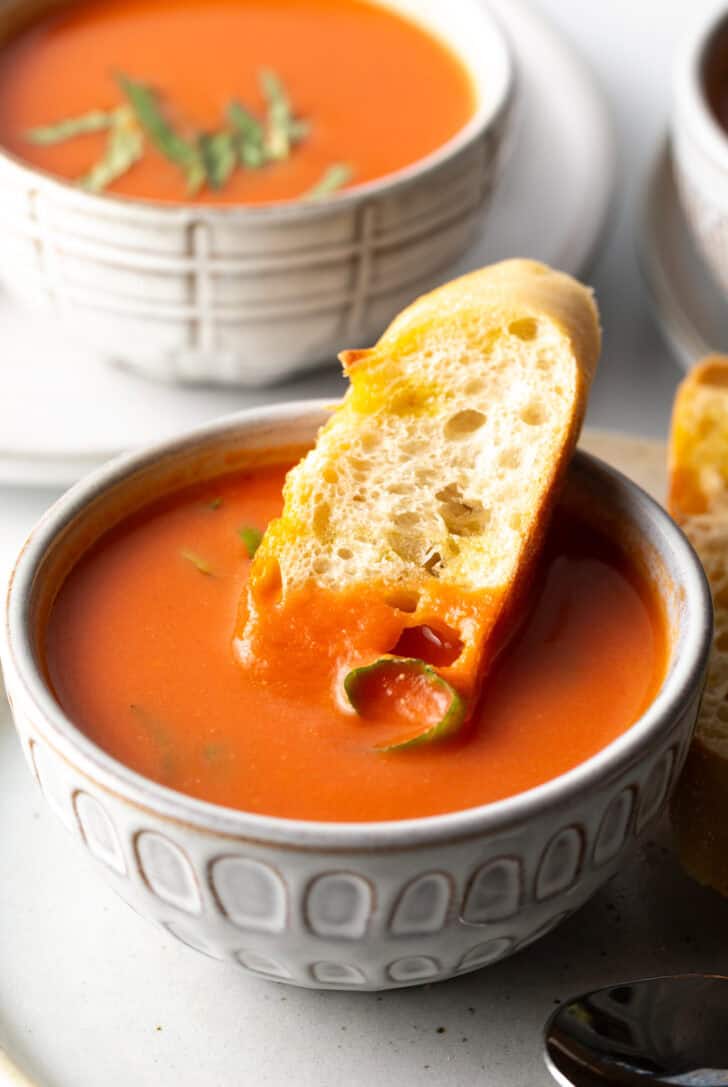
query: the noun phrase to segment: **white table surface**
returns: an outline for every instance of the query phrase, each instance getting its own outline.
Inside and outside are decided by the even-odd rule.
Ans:
[[[617,980],[620,975],[691,969],[728,969],[728,948],[721,958],[715,938],[728,920],[728,906],[685,881],[658,845],[648,844],[631,868],[573,919],[524,955],[457,982],[384,996],[299,992],[237,977],[229,979],[230,1004],[219,1009],[219,1032],[207,1042],[222,1051],[235,1032],[252,1030],[265,1041],[266,1056],[257,1082],[296,1086],[436,1083],[454,1087],[479,1082],[494,1087],[536,1087],[549,1081],[539,1058],[538,1027],[557,1001],[582,986]],[[636,261],[635,202],[647,164],[667,119],[672,52],[690,20],[715,0],[609,0],[541,0],[542,6],[584,52],[606,88],[614,111],[622,160],[620,190],[604,247],[590,277],[600,301],[605,332],[605,348],[589,411],[590,424],[658,437],[666,433],[671,402],[680,373],[655,326]],[[17,909],[35,909],[48,957],[48,984],[61,986],[68,967],[68,939],[88,944],[89,970],[83,981],[82,1001],[87,1019],[74,1034],[74,1009],[64,1006],[58,1027],[69,1035],[57,1044],[78,1051],[78,1075],[63,1084],[45,1067],[44,1083],[67,1087],[104,1082],[105,1077],[83,1067],[84,1031],[94,1030],[93,985],[113,986],[115,969],[121,982],[140,954],[157,943],[139,921],[139,942],[128,954],[118,950],[108,962],[96,944],[97,922],[85,917],[81,904],[86,876],[80,875],[77,932],[66,933],[55,923],[50,895],[59,872],[39,872],[37,901],[17,903]],[[51,490],[0,488],[0,575],[6,568],[27,530],[56,495]],[[0,1040],[8,1025],[25,1039],[24,1050],[32,1056],[33,1038],[43,1027],[34,1020],[33,996],[45,986],[37,977],[29,988],[3,974],[2,950],[11,933],[0,934]],[[174,1067],[174,1036],[150,1028],[148,1054],[125,1055],[129,1083],[162,1085],[194,1081]],[[59,828],[42,814],[40,797],[25,790],[12,810],[31,840],[41,832],[58,838],[58,852],[72,848]],[[190,965],[193,1003],[204,1005],[203,989],[217,966],[200,958]],[[254,986],[257,1011],[242,1024],[236,1016],[235,990]],[[159,1024],[171,1020],[187,998],[171,992],[169,1007],[158,1011]],[[188,955],[184,949],[168,948],[150,961],[150,968],[163,968],[164,956]],[[0,896],[13,896],[12,879],[0,871]],[[6,836],[14,831],[6,796],[2,801]],[[232,1081],[219,1077],[203,1087],[233,1087]],[[644,896],[650,900],[652,923],[645,925]],[[694,915],[701,916],[701,931],[694,931]],[[111,895],[108,909],[122,909]]]

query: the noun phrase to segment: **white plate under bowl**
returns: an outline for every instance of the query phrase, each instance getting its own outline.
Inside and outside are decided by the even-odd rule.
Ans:
[[[255,391],[155,385],[100,361],[95,355],[71,343],[48,321],[15,309],[7,299],[0,296],[0,484],[65,485],[120,451],[154,441],[224,413],[276,400],[342,395],[344,383],[335,364],[291,384]],[[603,96],[587,66],[568,43],[523,0],[490,0],[490,6],[506,30],[516,59],[520,100],[516,145],[482,237],[477,239],[466,258],[444,278],[510,256],[533,257],[575,274],[583,272],[595,250],[606,221],[614,185],[616,159],[611,122]]]
[[[683,368],[688,369],[702,356],[718,351],[728,351],[728,299],[722,292],[698,249],[679,201],[669,144],[666,140],[657,153],[648,177],[642,202],[639,228],[640,260],[659,324],[676,359]]]

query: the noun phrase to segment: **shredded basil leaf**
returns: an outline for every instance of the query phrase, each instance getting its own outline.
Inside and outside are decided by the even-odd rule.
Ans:
[[[222,189],[237,168],[256,169],[287,159],[295,146],[306,138],[310,131],[310,121],[295,116],[289,95],[280,77],[270,68],[262,68],[259,74],[261,88],[266,104],[265,120],[261,120],[237,101],[230,102],[226,110],[226,127],[210,132],[182,134],[168,117],[157,93],[151,86],[122,73],[116,74],[116,82],[127,104],[110,111],[94,110],[83,115],[27,130],[26,137],[31,142],[50,145],[87,133],[105,131],[109,133],[104,154],[77,182],[91,192],[101,192],[130,169],[144,155],[146,140],[162,155],[182,171],[189,195],[195,196],[206,183],[213,191]],[[354,173],[347,163],[335,163],[327,169],[321,178],[302,198],[312,200],[322,199],[346,185]]]
[[[102,192],[111,184],[130,170],[133,165],[140,160],[143,154],[144,144],[142,132],[134,122],[130,123],[129,110],[118,110],[116,119],[109,133],[103,157],[85,174],[78,181],[79,185],[91,192]]]
[[[194,552],[187,549],[182,549],[180,553],[182,558],[189,562],[202,574],[210,577],[214,577],[213,571],[209,564],[206,560]]]
[[[115,121],[116,111],[107,111],[95,110],[77,117],[64,119],[54,124],[32,128],[26,132],[26,138],[37,145],[50,145],[70,139],[80,135],[102,131],[109,129]]]
[[[200,150],[196,143],[187,140],[180,136],[161,111],[155,94],[149,87],[120,73],[117,77],[117,83],[133,109],[140,124],[153,144],[167,159],[180,167],[186,178],[188,192],[192,195],[199,191],[206,178],[206,172]]]
[[[231,133],[224,131],[211,134],[204,134],[199,137],[199,146],[207,180],[212,189],[218,190],[223,187],[231,175],[236,165],[236,153],[234,137]]]
[[[462,727],[466,717],[466,703],[456,690],[430,665],[420,659],[389,656],[381,658],[370,664],[351,670],[344,679],[344,691],[351,706],[361,716],[365,710],[365,689],[367,680],[378,675],[385,679],[389,674],[393,677],[406,673],[424,678],[428,685],[443,691],[449,696],[448,706],[440,719],[405,739],[377,747],[377,751],[384,753],[403,750],[423,744],[441,740],[454,734]]]
[[[329,166],[320,179],[313,187],[303,194],[303,198],[309,200],[320,200],[334,193],[347,184],[353,178],[353,169],[347,163],[337,163]]]
[[[229,104],[227,111],[227,117],[236,135],[239,159],[243,166],[254,169],[262,167],[268,160],[265,145],[265,134],[264,127],[256,117],[235,100]]]
[[[160,772],[163,778],[167,779],[171,777],[174,771],[176,762],[175,744],[167,729],[158,719],[139,704],[131,704],[129,708],[133,715],[138,728],[150,741],[159,754],[160,762]]]
[[[275,161],[283,160],[289,157],[292,146],[304,139],[310,130],[307,122],[294,117],[288,94],[279,76],[272,69],[265,68],[260,71],[260,83],[267,105],[267,125],[266,150],[269,158]]]
[[[238,530],[238,534],[242,540],[246,548],[249,559],[253,558],[261,542],[263,533],[254,526],[241,526]]]
[[[263,69],[260,73],[260,81],[262,90],[267,103],[267,111],[268,129],[266,147],[269,157],[274,160],[281,160],[288,157],[291,143],[290,132],[290,125],[292,118],[289,100],[283,85],[277,75],[271,69]]]

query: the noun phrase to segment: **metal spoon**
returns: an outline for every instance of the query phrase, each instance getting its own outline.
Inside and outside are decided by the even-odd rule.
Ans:
[[[546,1064],[556,1081],[564,1087],[603,1087],[607,1084],[629,1087],[661,1085],[672,1087],[728,1087],[728,976],[689,974],[640,980],[597,990],[568,1001],[551,1016],[544,1029]]]

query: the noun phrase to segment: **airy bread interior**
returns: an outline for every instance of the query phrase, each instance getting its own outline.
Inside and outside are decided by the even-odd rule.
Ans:
[[[564,348],[564,335],[547,318],[518,320],[490,337],[487,366],[483,366],[483,340],[456,329],[443,343],[441,329],[427,337],[425,347],[398,360],[397,371],[387,383],[387,402],[378,410],[355,394],[347,408],[336,414],[315,447],[291,473],[286,488],[286,517],[300,519],[299,531],[289,536],[279,554],[283,586],[312,577],[322,586],[337,587],[360,577],[396,583],[430,577],[469,587],[499,586],[508,578],[513,556],[530,524],[530,515],[560,453],[560,442],[571,426],[578,374]]]

